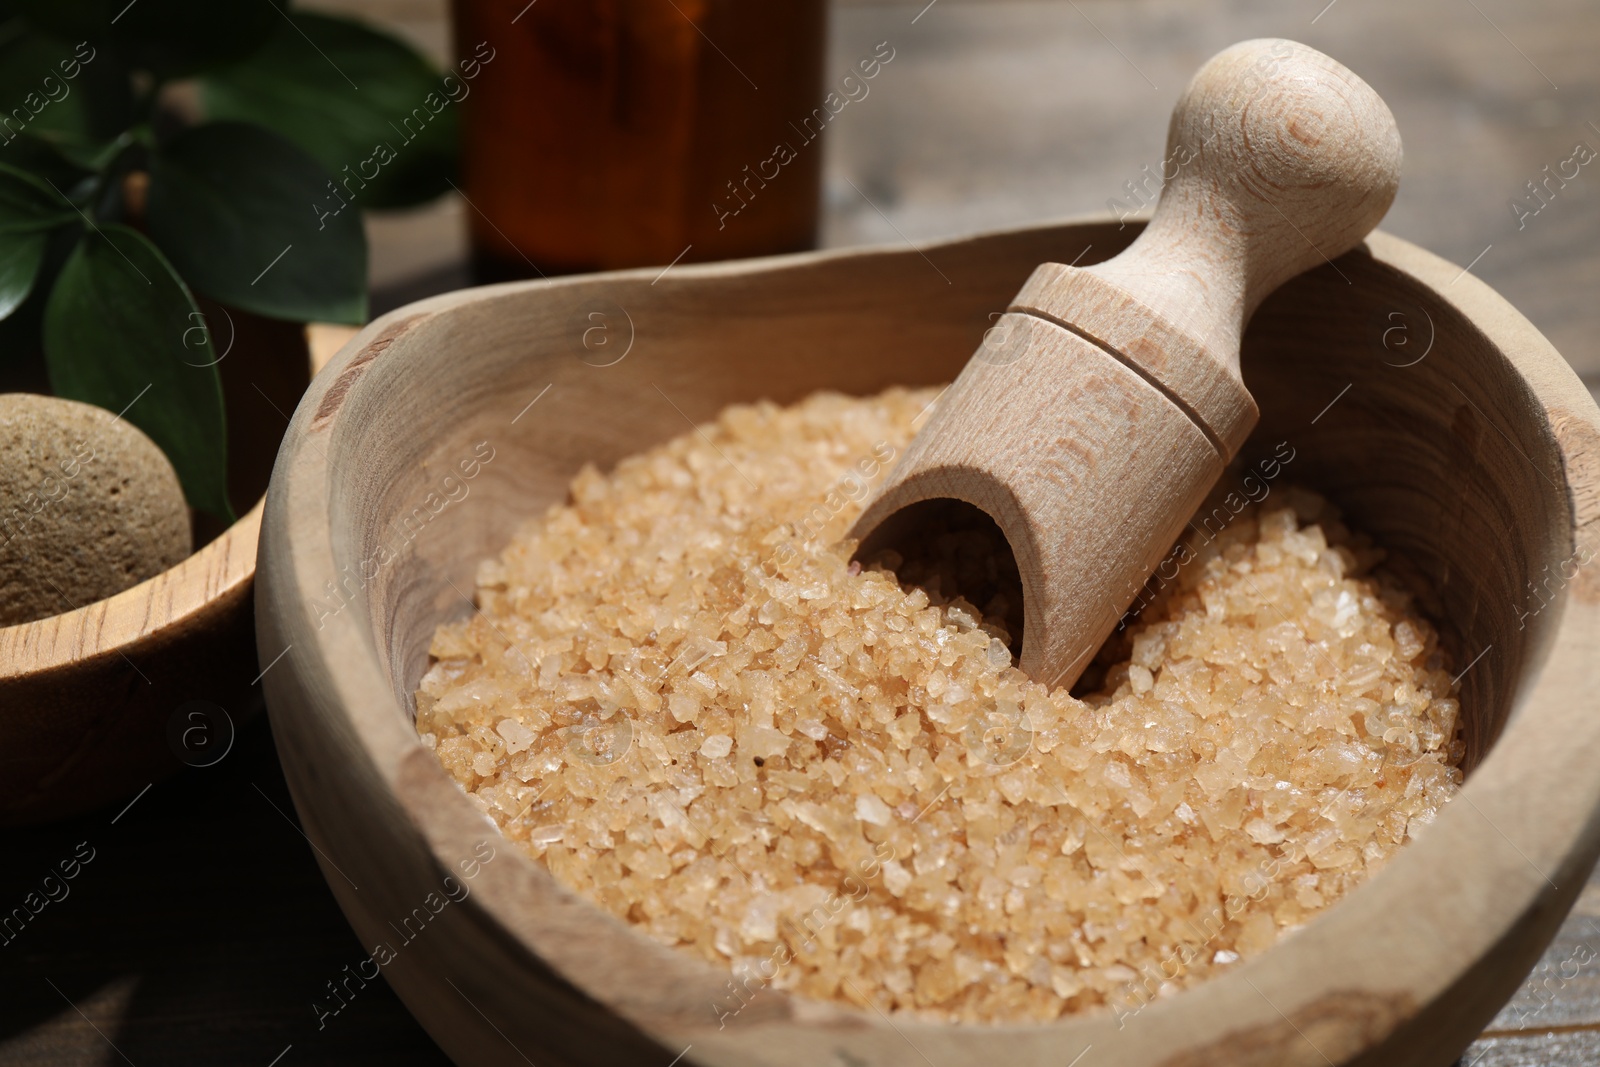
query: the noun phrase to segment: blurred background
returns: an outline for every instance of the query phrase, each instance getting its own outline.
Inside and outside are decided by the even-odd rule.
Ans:
[[[1592,59],[1600,39],[1600,8],[1585,0],[1416,0],[1403,4],[1356,0],[947,0],[876,3],[836,0],[830,14],[824,86],[831,89],[881,42],[888,41],[896,57],[830,124],[822,145],[820,246],[918,242],[980,230],[1105,211],[1112,198],[1134,204],[1124,185],[1160,168],[1171,105],[1194,70],[1218,49],[1251,36],[1287,36],[1322,50],[1356,71],[1389,102],[1404,137],[1405,163],[1400,193],[1383,227],[1473,271],[1537,325],[1594,389],[1600,386],[1599,313],[1584,296],[1600,286],[1600,182],[1587,166],[1541,201],[1528,186],[1559,170],[1580,142],[1600,150],[1600,75]],[[468,206],[452,194],[424,209],[369,218],[375,311],[466,280]],[[446,0],[322,0],[304,4],[380,20],[442,64],[452,56]]]
[[[820,50],[826,92],[886,43],[893,56],[810,147],[820,210],[796,224],[822,247],[923,243],[968,232],[1131,208],[1163,158],[1167,118],[1181,87],[1205,59],[1229,43],[1255,36],[1294,37],[1335,57],[1371,83],[1393,109],[1405,140],[1405,177],[1385,228],[1473,271],[1540,328],[1600,397],[1600,164],[1590,165],[1600,142],[1600,6],[1581,0],[945,0],[873,3],[838,0],[827,13],[825,36],[811,42],[797,29],[792,51]],[[368,984],[335,1018],[319,1020],[312,1005],[364,955],[327,891],[282,782],[265,716],[256,716],[217,764],[186,768],[121,810],[7,834],[0,907],[9,908],[80,844],[94,854],[64,901],[50,904],[15,940],[0,944],[0,1064],[440,1064],[447,1061],[383,983]],[[1592,883],[1537,971],[1461,1062],[1472,1067],[1600,1063],[1600,888]],[[453,191],[420,207],[366,213],[372,315],[486,276],[472,242],[518,226],[495,201]],[[297,5],[365,19],[407,40],[442,69],[457,63],[448,0],[323,0]],[[539,0],[482,6],[532,20]],[[535,273],[535,262],[502,255],[499,273]],[[736,49],[722,58],[744,80]],[[640,261],[666,266],[671,253]]]

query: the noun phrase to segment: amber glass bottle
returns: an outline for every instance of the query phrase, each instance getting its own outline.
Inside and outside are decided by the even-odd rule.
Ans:
[[[458,56],[479,64],[470,95],[463,100],[463,177],[477,271],[485,279],[698,261],[807,249],[816,243],[821,145],[800,122],[822,101],[827,0],[522,0],[454,0],[454,31]]]

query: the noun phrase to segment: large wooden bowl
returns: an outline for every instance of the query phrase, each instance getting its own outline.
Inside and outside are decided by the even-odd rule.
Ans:
[[[309,328],[228,311],[209,307],[226,354],[220,364],[229,416],[229,492],[237,507],[249,508],[226,529],[203,519],[196,530],[199,549],[177,565],[111,597],[33,622],[0,628],[0,826],[62,819],[129,797],[182,767],[187,753],[168,728],[196,700],[229,715],[226,723],[208,709],[202,729],[218,733],[242,723],[256,704],[252,590],[261,505],[274,449],[290,409],[311,377],[354,332],[346,327],[317,325]]]
[[[1137,231],[1099,222],[1038,227],[925,247],[819,253],[734,264],[600,275],[464,291],[415,304],[371,323],[307,392],[279,455],[262,528],[257,620],[270,714],[289,785],[331,887],[387,979],[443,1048],[461,1065],[668,1064],[768,1065],[1065,1067],[1093,1046],[1085,1064],[1259,1067],[1451,1063],[1516,987],[1560,923],[1600,849],[1599,566],[1529,593],[1579,551],[1600,552],[1600,411],[1552,347],[1495,293],[1454,266],[1388,235],[1289,284],[1259,311],[1246,338],[1245,375],[1264,413],[1254,446],[1293,445],[1292,479],[1325,492],[1391,551],[1391,564],[1416,587],[1462,677],[1468,780],[1458,799],[1376,877],[1280,945],[1201,986],[1155,1002],[1123,1026],[1108,1012],[1045,1025],[929,1025],[762,992],[719,1029],[730,977],[697,958],[660,946],[566,891],[498,834],[415,737],[412,698],[436,623],[468,613],[475,563],[501,549],[517,523],[559,499],[580,463],[611,464],[741,400],[791,401],[824,386],[857,393],[951,379],[1036,262],[1110,257]],[[448,874],[471,891],[419,927]],[[468,482],[457,468],[483,441],[494,454]]]

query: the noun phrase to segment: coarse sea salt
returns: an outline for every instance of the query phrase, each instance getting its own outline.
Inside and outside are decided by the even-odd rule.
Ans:
[[[478,614],[440,627],[417,699],[417,725],[449,772],[503,832],[567,886],[651,936],[742,975],[754,961],[789,960],[751,983],[933,1020],[1040,1021],[1083,1010],[1136,1005],[1260,953],[1371,875],[1451,798],[1461,783],[1457,704],[1433,628],[1371,569],[1377,558],[1318,497],[1287,488],[1240,514],[1210,542],[1191,541],[1194,559],[1099,656],[1094,690],[1081,699],[1036,685],[1011,665],[1003,604],[976,605],[900,585],[891,572],[853,564],[841,537],[937,392],[894,388],[870,399],[821,393],[786,409],[767,403],[729,407],[715,421],[601,473],[587,468],[573,480],[570,501],[529,524],[477,576]]]

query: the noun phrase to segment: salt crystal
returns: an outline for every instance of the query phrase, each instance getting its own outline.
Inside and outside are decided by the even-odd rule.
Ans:
[[[508,754],[514,755],[522,752],[529,748],[537,738],[536,734],[516,720],[508,718],[500,721],[495,730],[506,742],[506,750]]]
[[[686,693],[674,693],[669,695],[667,702],[670,714],[676,722],[685,723],[694,723],[701,710],[700,702]]]
[[[883,864],[883,872],[884,884],[891,894],[897,897],[903,896],[913,879],[913,875],[898,862],[891,860]]]
[[[1251,839],[1259,844],[1273,844],[1283,841],[1287,835],[1282,830],[1263,818],[1257,818],[1246,823],[1244,828]]]
[[[740,932],[746,942],[769,942],[777,939],[777,918],[779,902],[776,898],[768,896],[756,897],[748,907],[740,925]]]
[[[1461,786],[1461,711],[1434,629],[1367,568],[1377,556],[1351,539],[1321,499],[1290,487],[1189,544],[1194,557],[1099,658],[1107,687],[1080,700],[1036,686],[1013,665],[1004,593],[976,605],[956,596],[961,567],[983,568],[994,547],[973,534],[936,534],[931,565],[895,555],[855,567],[850,543],[829,544],[859,513],[864,494],[829,498],[859,461],[905,449],[936,390],[893,390],[869,399],[821,393],[793,407],[743,405],[604,474],[586,467],[570,494],[478,571],[477,614],[439,628],[416,701],[416,731],[479,809],[568,888],[657,940],[784,992],[868,1002],[887,1014],[973,1023],[1044,1021],[1106,1007],[1139,982],[1140,1000],[1167,995],[1268,946],[1348,893],[1434,818]],[[1237,903],[1206,943],[1212,965],[1171,974],[1172,937],[1206,901]],[[923,587],[903,587],[892,570],[929,566]],[[775,944],[787,947],[789,962],[769,977]]]
[[[870,793],[865,793],[858,796],[855,803],[855,813],[857,818],[877,826],[885,826],[890,824],[892,820],[892,813],[887,804],[874,794]]]
[[[1150,670],[1136,662],[1128,667],[1128,678],[1134,694],[1148,693],[1154,687],[1154,678]]]

